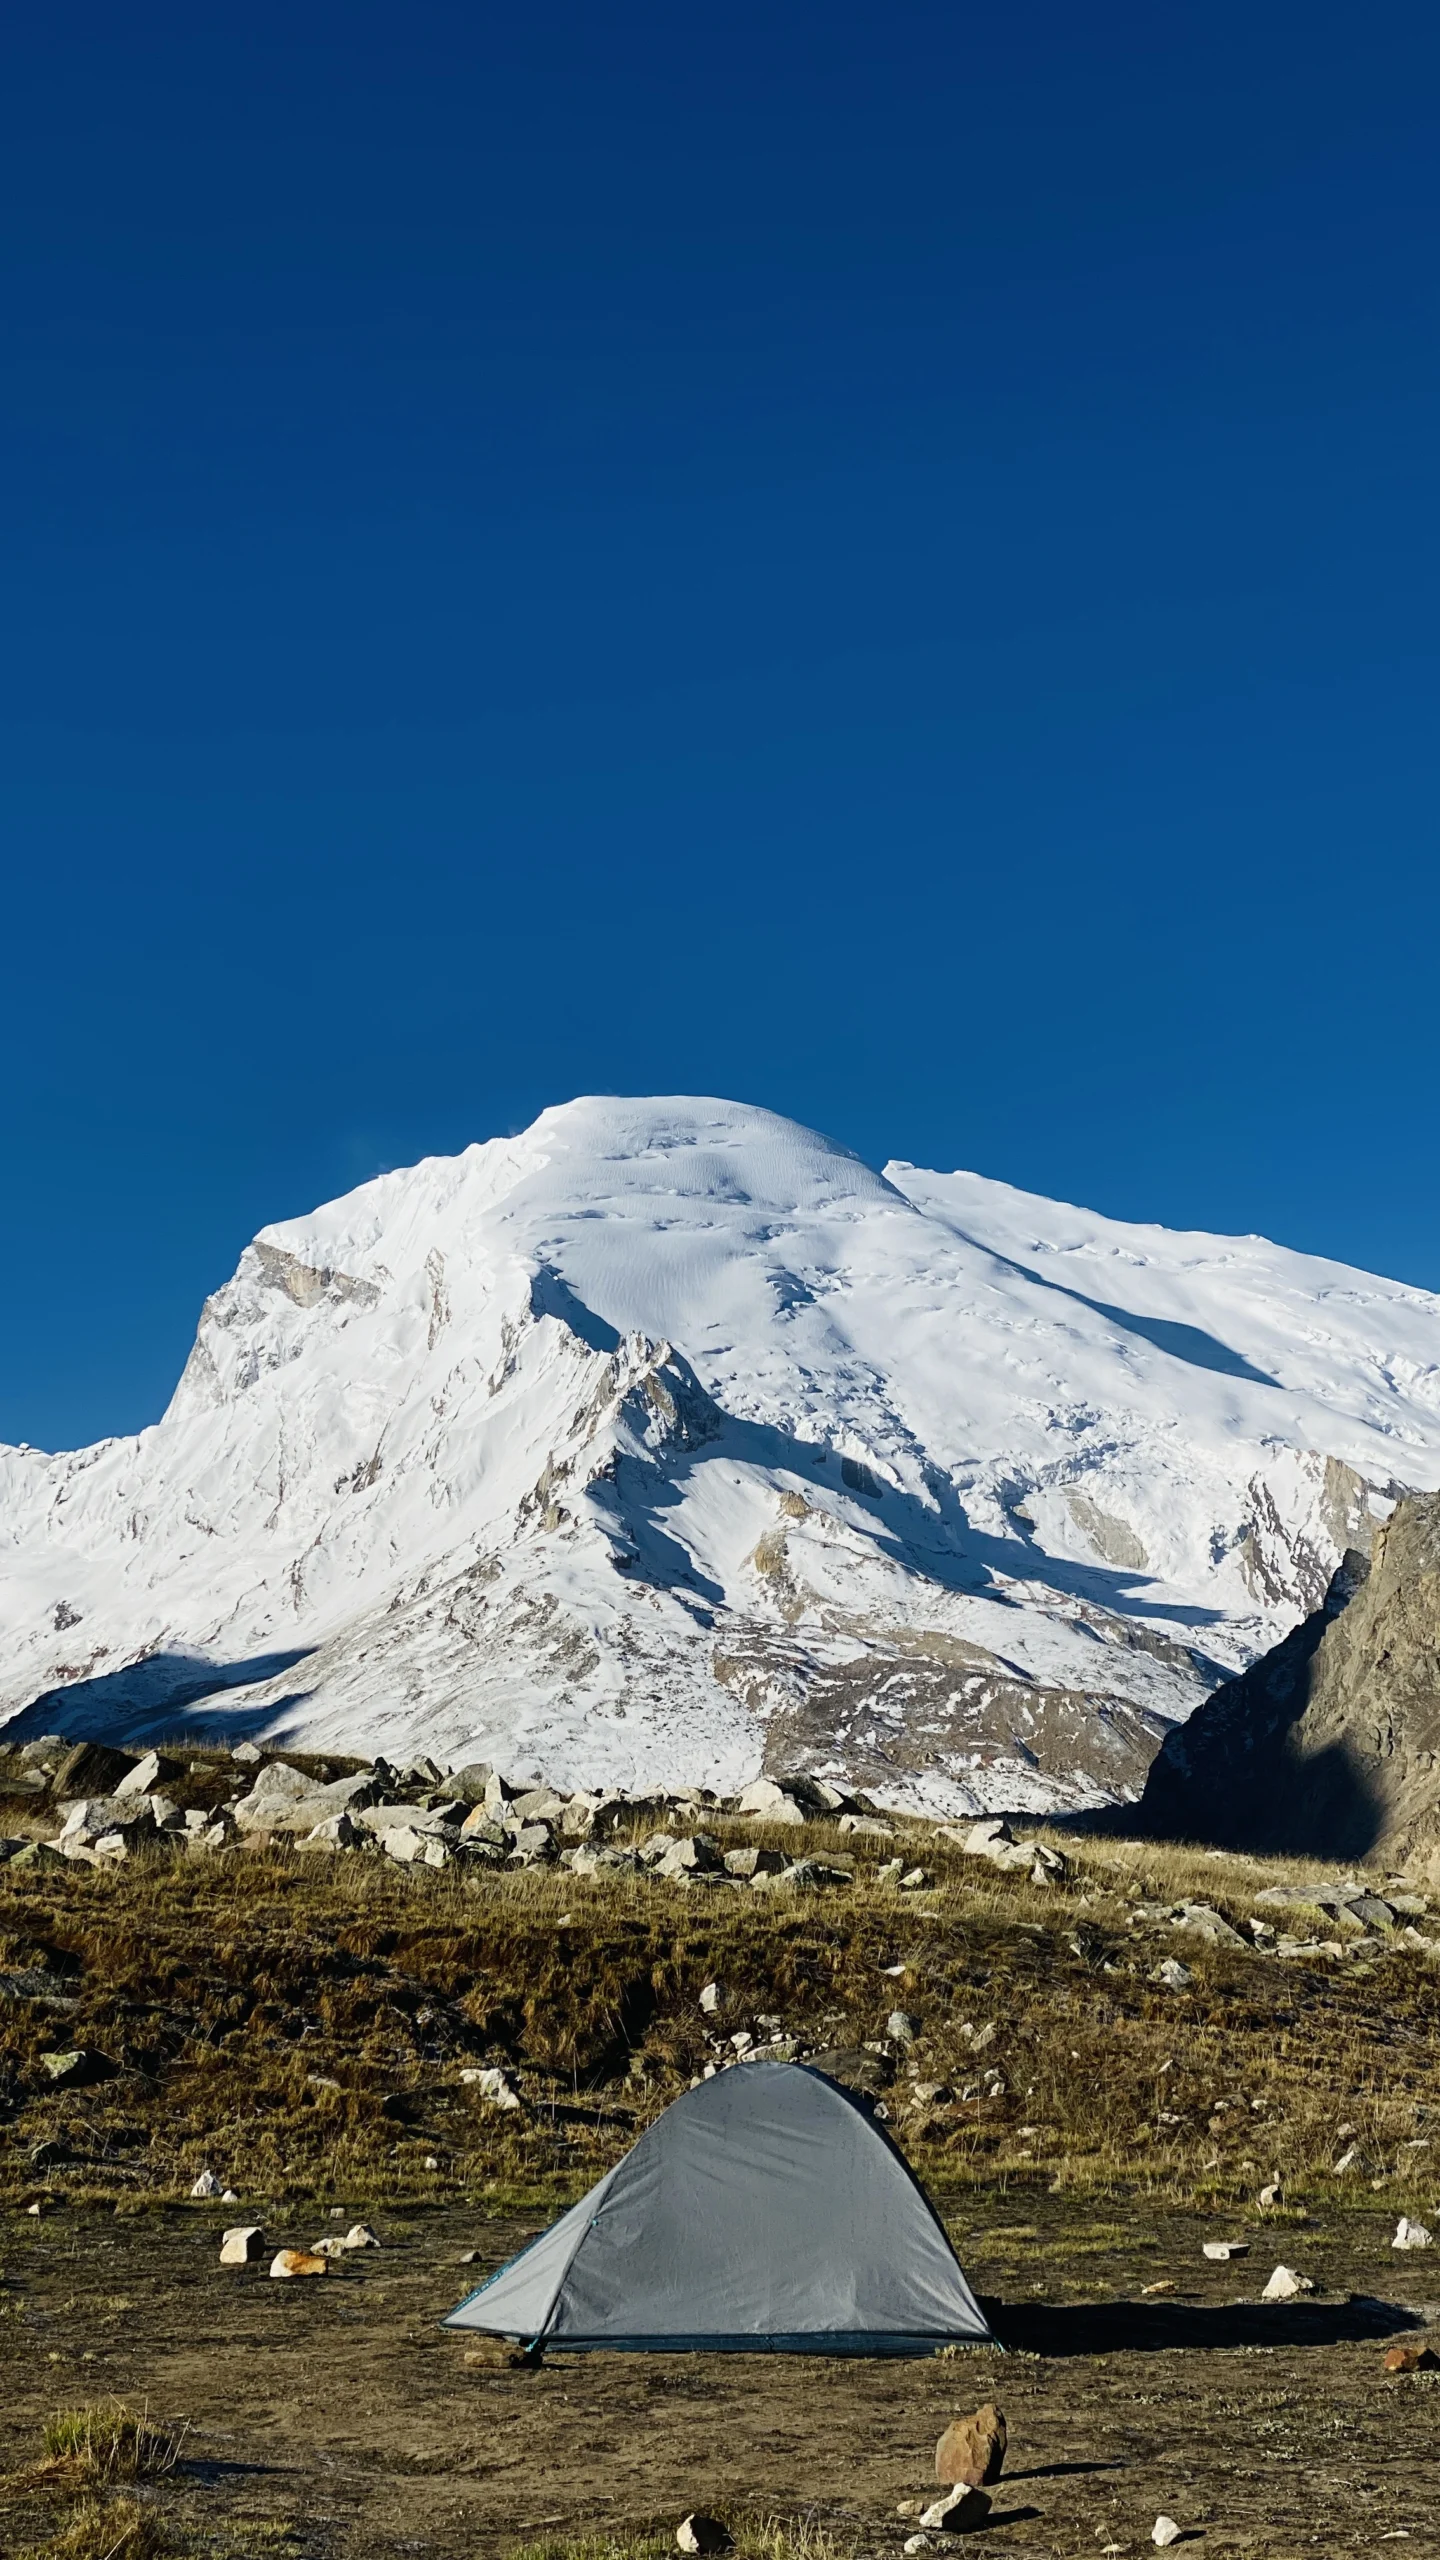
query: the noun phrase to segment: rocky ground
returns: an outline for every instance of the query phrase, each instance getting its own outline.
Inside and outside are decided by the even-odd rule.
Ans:
[[[189,2428],[176,2471],[140,2495],[177,2552],[453,2559],[602,2533],[623,2539],[673,2525],[693,2506],[823,2527],[836,2549],[899,2556],[932,2483],[933,2444],[951,2415],[993,2397],[1007,2413],[1010,2453],[981,2542],[1028,2560],[1148,2548],[1154,2517],[1168,2512],[1202,2551],[1284,2555],[1377,2547],[1390,2536],[1417,2553],[1440,2550],[1440,2473],[1434,2461],[1440,2370],[1386,2374],[1386,2349],[1425,2340],[1440,2282],[1427,2257],[1392,2252],[1392,2217],[1372,2202],[1279,2230],[1258,2212],[1216,2217],[1116,2196],[1103,2214],[1035,2191],[974,2197],[951,2221],[958,2248],[1009,2349],[920,2362],[587,2356],[518,2371],[484,2343],[436,2325],[475,2277],[530,2236],[537,2218],[490,2219],[467,2207],[377,2214],[380,2249],[347,2256],[341,2274],[319,2283],[274,2283],[261,2266],[220,2270],[221,2208],[197,2204],[124,2220],[86,2209],[7,2227],[0,2330],[0,2460],[22,2479],[49,2411],[112,2392]],[[41,2542],[67,2508],[65,2485],[3,2491],[3,2549]],[[1281,2256],[1317,2288],[1297,2302],[1262,2305],[1257,2296]],[[1201,2253],[1216,2234],[1249,2240],[1248,2257],[1216,2264]],[[304,2244],[317,2237],[315,2214],[293,2213],[273,2229]]]
[[[172,1754],[80,1771],[32,1750],[0,1774],[0,2100],[0,2456],[9,2469],[0,2548],[82,2560],[160,2560],[161,2552],[460,2555],[541,2543],[545,2560],[660,2560],[655,2534],[697,2503],[723,2507],[749,2533],[740,2560],[827,2560],[902,2549],[942,2423],[991,2396],[1008,2410],[1012,2452],[986,2531],[1024,2554],[1143,2548],[1160,2511],[1220,2548],[1282,2554],[1396,2538],[1440,2548],[1433,2369],[1386,2375],[1386,2348],[1440,2330],[1440,1925],[1427,1876],[1217,1856],[1114,1837],[919,1823],[767,1781],[753,1800],[536,1798],[483,1773]],[[814,2062],[868,2095],[942,2207],[1007,2349],[915,2364],[593,2357],[528,2372],[437,2323],[477,2278],[588,2186],[691,2081],[759,2054]],[[42,2425],[60,2408],[117,2393],[188,2430],[176,2469],[135,2489],[145,2542],[116,2540],[103,2484],[94,2540],[76,2540],[74,2464],[36,2470]],[[273,2255],[342,2236],[359,2220],[379,2238],[316,2279],[272,2281]],[[251,2263],[221,2268],[222,2231],[244,2223],[262,2234]],[[1302,2288],[1260,2300],[1281,2264]],[[1206,2258],[1221,2238],[1249,2240],[1244,2257]]]

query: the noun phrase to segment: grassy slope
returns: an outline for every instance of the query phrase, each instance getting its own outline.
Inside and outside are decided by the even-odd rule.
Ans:
[[[1045,1891],[915,1833],[934,1889],[903,1894],[874,1875],[883,1846],[867,1843],[852,1890],[767,1897],[549,1870],[474,1876],[401,1869],[383,1860],[246,1853],[163,1866],[0,1876],[0,1975],[49,1971],[73,2003],[0,1996],[0,2197],[130,2201],[176,2197],[207,2164],[245,2197],[468,2195],[504,2203],[579,2193],[710,2059],[713,2039],[774,2015],[810,2049],[883,2039],[894,2007],[918,2022],[913,2055],[897,2047],[886,2101],[895,2137],[937,2192],[984,2185],[1126,2186],[1219,2203],[1282,2173],[1290,2206],[1328,2189],[1342,2122],[1354,2125],[1363,2165],[1333,2193],[1365,2193],[1382,2176],[1396,2209],[1430,2216],[1440,2190],[1440,2150],[1423,2149],[1440,2096],[1440,1968],[1426,1955],[1390,1951],[1365,1962],[1281,1961],[1130,1923],[1135,1900],[1195,1898],[1242,1922],[1261,1886],[1301,1870],[1121,1841],[1065,1842],[1070,1878]],[[41,2055],[75,2046],[104,2055],[116,2075],[81,2091],[51,2088]],[[501,2115],[459,2079],[464,2066],[503,2062],[525,2096],[523,2111]],[[1167,1954],[1193,1969],[1193,1986],[1175,1993],[1150,1978]],[[916,2103],[906,2061],[955,2098]],[[697,1995],[713,1977],[726,1987],[720,2018],[702,2013]],[[809,1826],[806,1852],[858,1845]],[[765,1838],[753,1825],[717,1825],[725,1839]],[[40,2143],[57,2143],[69,2157],[37,2167]],[[1003,2094],[978,2092],[991,2065],[1004,2074]],[[994,2021],[996,2031],[977,2060],[972,2035]]]

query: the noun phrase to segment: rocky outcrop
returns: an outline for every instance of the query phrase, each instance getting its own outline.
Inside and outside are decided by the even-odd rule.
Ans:
[[[1150,1772],[1139,1809],[1138,1826],[1148,1831],[1246,1850],[1352,1857],[1382,1855],[1396,1860],[1440,1841],[1440,1495],[1403,1500],[1374,1541],[1372,1560],[1348,1553],[1320,1608],[1241,1677],[1225,1683],[1190,1720],[1168,1737]]]

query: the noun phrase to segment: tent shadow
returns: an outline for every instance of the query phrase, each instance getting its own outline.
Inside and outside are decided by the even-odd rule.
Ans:
[[[1354,2295],[1337,2304],[1239,2302],[1208,2307],[1123,2301],[1083,2304],[1007,2304],[981,2297],[981,2306],[1000,2345],[1052,2358],[1175,2350],[1208,2351],[1256,2347],[1320,2347],[1382,2338],[1428,2325],[1423,2314],[1407,2306]]]

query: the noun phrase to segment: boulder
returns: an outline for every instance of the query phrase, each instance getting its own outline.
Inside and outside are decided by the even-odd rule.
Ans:
[[[537,1822],[557,1825],[567,1810],[567,1799],[550,1787],[537,1787],[526,1790],[513,1798],[509,1810],[509,1818],[518,1824]]]
[[[681,1837],[669,1843],[656,1863],[655,1873],[670,1877],[694,1873],[713,1873],[723,1871],[724,1862],[718,1844],[706,1834],[695,1834]]]
[[[935,2477],[938,2482],[952,2486],[982,2487],[1001,2478],[1007,2445],[1007,2426],[1003,2412],[993,2403],[985,2403],[971,2414],[953,2419],[938,2440],[935,2452]]]
[[[273,2259],[269,2271],[270,2277],[279,2279],[322,2277],[332,2270],[330,2258],[316,2252],[286,2248],[280,2250]]]
[[[983,2489],[969,2484],[957,2484],[947,2489],[942,2496],[924,2509],[919,2520],[922,2531],[969,2531],[980,2528],[990,2516],[991,2499]]]
[[[554,1837],[549,1824],[539,1822],[523,1824],[511,1833],[509,1854],[512,1862],[522,1864],[534,1864],[548,1862],[556,1854]]]
[[[1166,2548],[1181,2538],[1182,2528],[1170,2517],[1163,2513],[1157,2516],[1151,2530],[1150,2540],[1156,2548]]]
[[[238,1829],[245,1834],[297,1828],[293,1818],[298,1808],[319,1792],[313,1780],[287,1762],[276,1760],[262,1766],[251,1790],[234,1805],[233,1816]],[[307,1831],[337,1807],[327,1806],[315,1815],[305,1815],[297,1826]]]
[[[891,1840],[896,1836],[893,1827],[882,1820],[867,1816],[847,1813],[840,1816],[838,1826],[841,1833],[854,1838],[869,1838]]]
[[[471,1806],[483,1806],[490,1783],[495,1774],[491,1764],[477,1761],[465,1764],[460,1769],[451,1772],[446,1781],[447,1786],[455,1796]]]
[[[178,1760],[150,1750],[138,1761],[111,1787],[116,1800],[133,1795],[147,1795],[175,1781],[182,1773],[182,1765]]]
[[[298,1845],[302,1850],[320,1852],[341,1852],[371,1846],[371,1837],[355,1823],[347,1812],[341,1811],[324,1820],[301,1838]]]
[[[728,1873],[748,1882],[760,1875],[777,1875],[784,1871],[786,1863],[783,1852],[773,1848],[763,1848],[757,1846],[730,1850],[724,1854],[723,1865]]]
[[[223,2232],[220,2253],[220,2264],[224,2266],[247,2265],[258,2261],[263,2254],[265,2242],[264,2229],[260,2226],[234,2226]]]
[[[56,1799],[110,1796],[120,1789],[137,1765],[136,1754],[91,1741],[82,1741],[67,1749],[53,1768],[52,1785]]]
[[[1430,2230],[1422,2224],[1402,2216],[1399,2220],[1391,2245],[1394,2250],[1409,2251],[1427,2248],[1433,2244]]]
[[[805,1813],[795,1795],[771,1779],[761,1778],[747,1786],[736,1799],[736,1810],[739,1815],[774,1823],[800,1826],[805,1820]]]
[[[474,1805],[465,1817],[460,1828],[460,1841],[504,1849],[507,1845],[507,1833],[482,1801]]]

